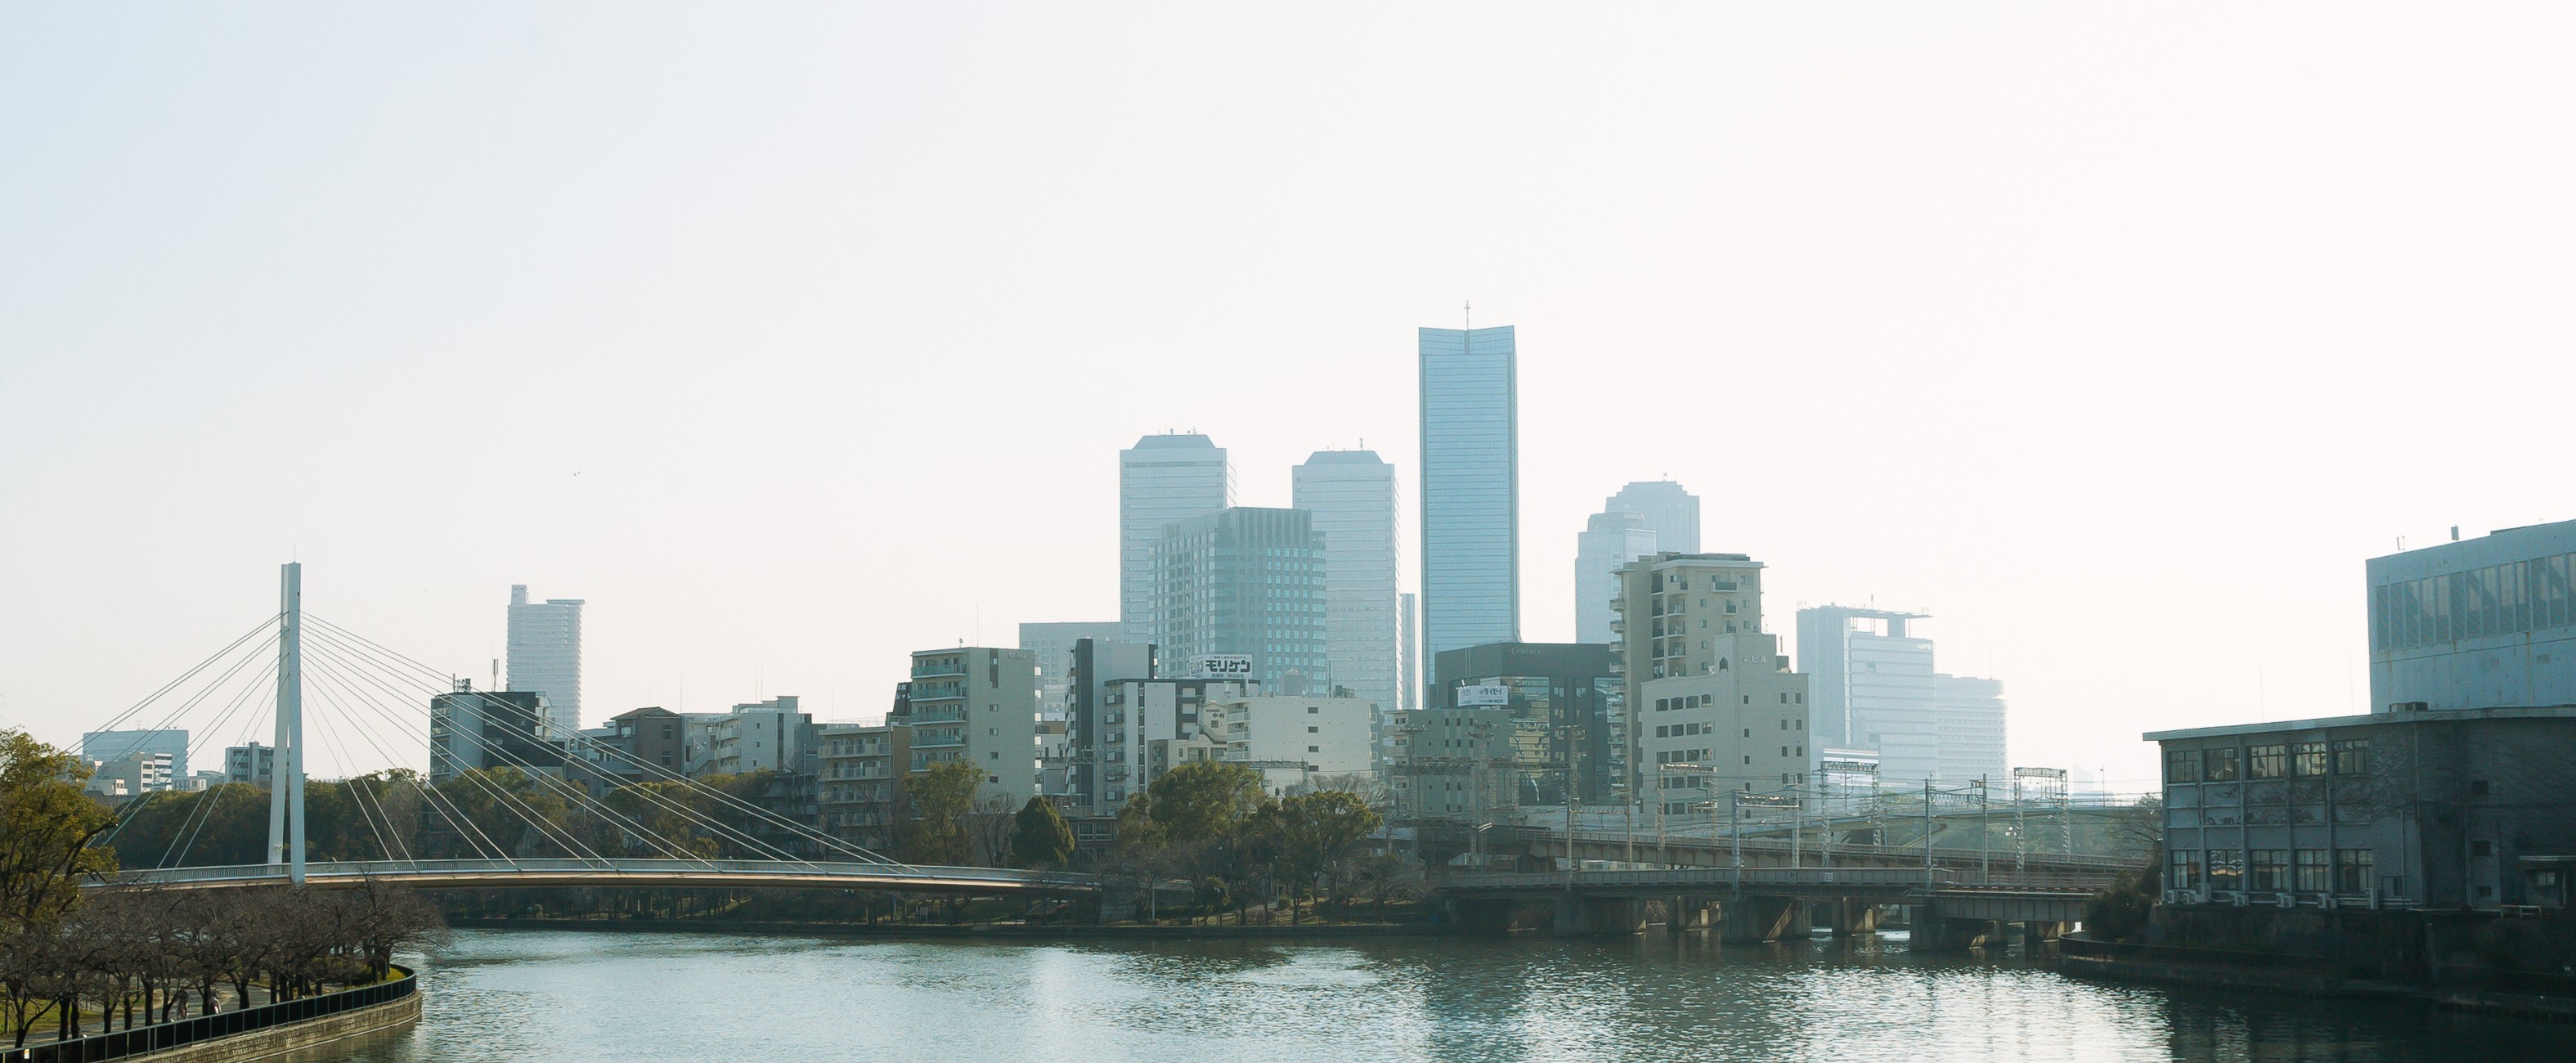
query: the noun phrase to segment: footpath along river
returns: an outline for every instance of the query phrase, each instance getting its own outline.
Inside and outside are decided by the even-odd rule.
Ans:
[[[1854,946],[1827,940],[1723,949],[1703,937],[1611,940],[1416,938],[1281,943],[1276,941],[1012,943],[699,934],[467,930],[420,958],[427,1000],[418,1026],[297,1055],[314,1063],[504,1060],[1019,1060],[1339,1063],[1384,1060],[2014,1060],[2576,1060],[2576,1028],[2439,1013],[2410,1004],[2312,1000],[2070,980],[2020,958],[1911,957],[1900,935]]]

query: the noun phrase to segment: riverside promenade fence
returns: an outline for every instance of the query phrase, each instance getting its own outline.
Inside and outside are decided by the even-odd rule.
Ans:
[[[34,1063],[83,1063],[134,1057],[241,1034],[317,1019],[403,999],[417,994],[419,982],[414,972],[396,966],[399,977],[376,984],[238,1010],[9,1051],[0,1055],[0,1060]]]

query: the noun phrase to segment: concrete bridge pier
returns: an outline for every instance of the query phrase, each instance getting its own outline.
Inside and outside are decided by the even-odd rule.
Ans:
[[[2030,921],[2022,923],[2025,952],[2034,953],[2047,946],[2055,944],[2062,935],[2067,932],[2069,924],[2063,922],[2045,921]]]
[[[1669,899],[1667,930],[1672,936],[1680,936],[1684,931],[1708,929],[1718,924],[1716,903],[1704,896],[1678,896]]]
[[[1799,917],[1809,912],[1806,903],[1800,900],[1749,897],[1725,901],[1720,907],[1718,927],[1722,944],[1744,944],[1777,941],[1802,927],[1798,926]]]
[[[2001,949],[2006,943],[2003,923],[1991,920],[1936,917],[1919,911],[1915,915],[1911,947],[1921,951],[1960,951],[1989,948]]]
[[[1826,902],[1831,935],[1837,938],[1874,935],[1878,927],[1879,906],[1862,900],[1846,897]]]
[[[1642,933],[1646,925],[1648,902],[1642,899],[1620,898],[1595,898],[1566,895],[1556,899],[1554,932],[1559,936],[1628,936]]]

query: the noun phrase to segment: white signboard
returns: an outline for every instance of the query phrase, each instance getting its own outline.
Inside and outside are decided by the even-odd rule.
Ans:
[[[1454,689],[1454,704],[1459,707],[1504,707],[1510,705],[1510,687],[1499,685],[1463,686]]]
[[[1191,677],[1248,680],[1254,677],[1253,659],[1247,655],[1229,655],[1218,654],[1201,656],[1195,660]]]

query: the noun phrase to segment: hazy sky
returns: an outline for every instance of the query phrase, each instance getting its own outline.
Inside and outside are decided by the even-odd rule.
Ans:
[[[1116,451],[1145,432],[1195,427],[1233,451],[1245,504],[1286,505],[1292,463],[1364,440],[1414,479],[1414,327],[1516,324],[1520,342],[1524,637],[1570,638],[1574,535],[1623,481],[1669,475],[1704,497],[1704,546],[1766,561],[1773,631],[1802,603],[1870,601],[1931,612],[1943,668],[2007,681],[2013,762],[2109,769],[2115,785],[2146,785],[2149,728],[2363,711],[2362,559],[2464,532],[2576,516],[2569,438],[2576,324],[2576,17],[2564,5],[1743,5],[1690,7],[891,5],[614,5],[8,5],[0,21],[0,722],[70,742],[271,611],[277,562],[303,560],[309,610],[469,676],[500,654],[508,584],[587,601],[587,715],[801,693],[821,718],[876,718],[913,648],[1013,641],[1018,621],[1115,619]]]

